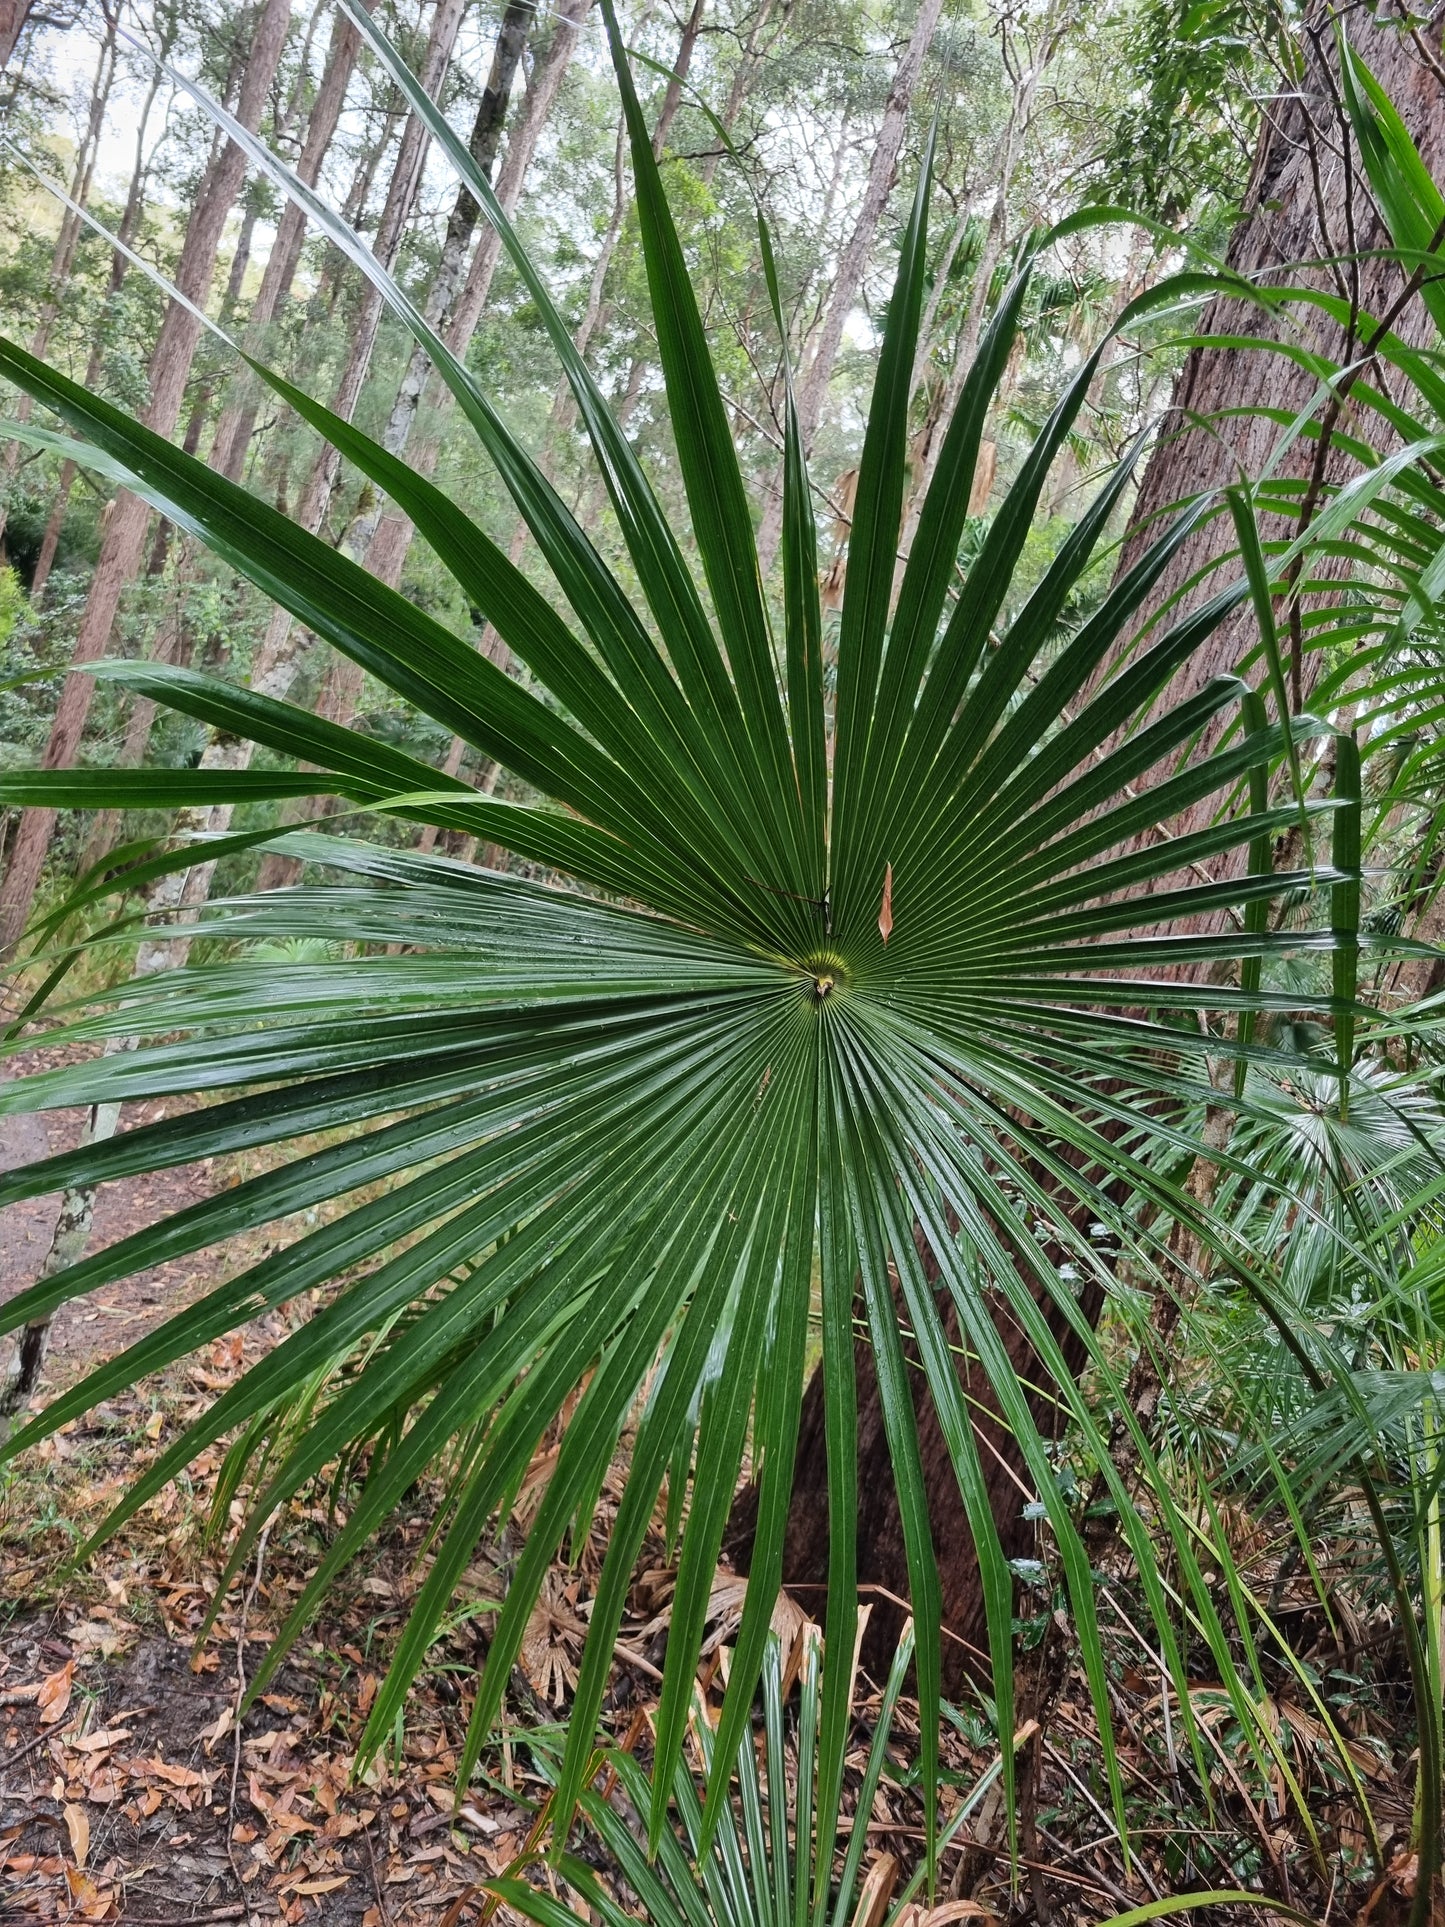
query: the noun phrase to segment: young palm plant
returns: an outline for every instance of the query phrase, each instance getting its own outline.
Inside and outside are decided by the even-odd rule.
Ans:
[[[56,1037],[130,1046],[3,1087],[8,1110],[191,1093],[198,1107],[0,1178],[4,1201],[325,1133],[327,1142],[45,1278],[3,1308],[11,1331],[118,1277],[362,1191],[366,1196],[229,1279],[58,1398],[7,1442],[13,1454],[105,1396],[271,1308],[331,1286],[315,1315],[253,1366],[134,1481],[103,1536],[219,1438],[260,1450],[232,1574],[278,1507],[337,1462],[364,1470],[343,1524],[252,1687],[263,1685],[335,1574],[440,1458],[452,1468],[425,1577],[362,1746],[386,1736],[471,1555],[564,1409],[567,1422],[476,1688],[463,1774],[487,1737],[548,1565],[586,1530],[624,1431],[631,1453],[593,1605],[556,1800],[565,1817],[581,1795],[631,1572],[666,1476],[688,1489],[647,1819],[662,1840],[719,1550],[745,1455],[761,1485],[751,1577],[715,1748],[732,1761],[745,1735],[781,1573],[811,1318],[820,1312],[829,1487],[828,1652],[852,1654],[857,1620],[857,1322],[870,1340],[908,1555],[930,1833],[935,1805],[941,1604],[915,1401],[934,1408],[975,1543],[999,1733],[1013,1732],[1011,1482],[999,1483],[973,1423],[980,1389],[1047,1515],[1103,1731],[1110,1712],[1087,1554],[1050,1459],[1060,1414],[1104,1464],[1182,1706],[1188,1706],[1181,1620],[1233,1680],[1228,1636],[1166,1489],[1154,1509],[1174,1538],[1169,1590],[1104,1442],[1113,1406],[1147,1478],[1154,1460],[1093,1330],[1115,1248],[1130,1251],[1135,1286],[1167,1264],[1168,1224],[1183,1215],[1220,1269],[1268,1296],[1268,1272],[1140,1147],[1190,1155],[1188,1054],[1237,1047],[1199,1014],[1266,1007],[1255,964],[1278,945],[1248,908],[1313,879],[1264,873],[1211,884],[1202,865],[1297,821],[1295,807],[1249,809],[1247,777],[1285,753],[1279,729],[1250,726],[1204,756],[1200,733],[1246,693],[1228,676],[1177,702],[1170,686],[1246,587],[1230,586],[1186,618],[1142,626],[1139,613],[1189,521],[1166,532],[1071,634],[1059,621],[1130,480],[1131,460],[1114,470],[1012,622],[999,621],[1050,463],[1084,406],[1099,354],[1084,362],[1026,457],[960,587],[954,577],[975,460],[1029,281],[1027,262],[1004,294],[965,387],[894,596],[926,242],[927,163],[905,229],[865,436],[839,627],[824,636],[808,479],[788,398],[781,611],[763,593],[744,484],[691,283],[610,7],[604,7],[630,138],[642,243],[689,527],[668,517],[481,172],[364,9],[345,0],[357,26],[496,226],[568,376],[627,554],[625,587],[467,371],[336,215],[216,105],[216,121],[350,255],[433,359],[531,531],[558,593],[549,601],[446,495],[267,369],[262,378],[403,509],[530,676],[524,686],[331,548],[12,344],[0,345],[0,374],[63,420],[89,467],[135,490],[393,691],[511,772],[535,801],[488,799],[381,742],[211,676],[136,664],[106,672],[296,768],[7,773],[0,798],[74,808],[241,803],[308,794],[473,834],[541,869],[544,883],[370,844],[351,831],[284,839],[311,867],[302,888],[211,906],[212,957],[68,1007]],[[835,1805],[849,1718],[850,1670],[830,1668],[819,1711],[820,1811]],[[1311,942],[1335,950],[1342,1010],[1350,1000],[1358,936],[1348,916]],[[1171,842],[1156,827],[1205,796],[1221,800],[1211,828]],[[723,1774],[708,1788],[708,1830],[726,1798]],[[132,870],[131,887],[195,849]]]
[[[886,1770],[897,1708],[914,1645],[912,1626],[906,1626],[878,1701],[852,1809],[855,1817],[840,1864],[812,1852],[813,1834],[830,1844],[841,1837],[840,1815],[818,1807],[823,1655],[819,1627],[807,1623],[786,1658],[776,1635],[769,1635],[761,1678],[761,1734],[749,1726],[731,1763],[719,1755],[704,1696],[695,1696],[692,1730],[702,1771],[700,1782],[684,1758],[676,1765],[668,1827],[656,1858],[650,1861],[633,1828],[653,1806],[653,1780],[625,1744],[598,1749],[579,1803],[583,1820],[605,1856],[605,1876],[578,1854],[563,1855],[559,1870],[595,1915],[612,1927],[638,1917],[621,1904],[617,1888],[634,1896],[651,1927],[752,1927],[767,1921],[790,1927],[844,1927],[858,1918],[893,1927],[918,1919],[914,1898],[924,1883],[923,1865],[899,1887],[897,1861],[885,1855],[865,1877],[866,1820]],[[531,1855],[525,1854],[487,1888],[491,1898],[540,1927],[564,1927],[568,1907],[523,1878]],[[996,1761],[959,1800],[941,1844],[963,1828],[999,1775]],[[703,1827],[711,1784],[732,1781],[711,1835]],[[541,1747],[532,1749],[544,1776],[555,1777],[555,1760]],[[850,1685],[850,1710],[858,1717],[856,1669]],[[796,1675],[797,1703],[790,1729],[789,1704]]]

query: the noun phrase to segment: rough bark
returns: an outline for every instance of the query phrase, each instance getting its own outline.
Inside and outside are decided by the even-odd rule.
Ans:
[[[1302,84],[1271,105],[1266,114],[1244,212],[1228,252],[1229,266],[1266,284],[1299,282],[1293,263],[1348,253],[1360,257],[1338,285],[1316,270],[1311,278],[1352,297],[1363,315],[1379,317],[1403,290],[1407,270],[1370,254],[1391,245],[1341,123],[1332,35],[1320,11],[1317,37],[1305,36]],[[1161,526],[1161,513],[1180,499],[1262,474],[1271,459],[1280,429],[1250,412],[1265,407],[1296,412],[1315,398],[1316,384],[1284,357],[1252,349],[1202,346],[1192,350],[1175,383],[1171,404],[1140,489],[1120,567],[1126,570]],[[1396,104],[1434,179],[1445,177],[1445,93],[1405,33],[1362,13],[1351,20],[1351,40]],[[1286,338],[1338,362],[1351,361],[1359,344],[1313,306],[1293,305],[1283,323],[1247,304],[1217,300],[1206,312],[1201,333]],[[1197,652],[1166,695],[1171,704],[1195,693],[1217,675],[1234,669],[1257,637],[1252,609],[1245,603]],[[1186,543],[1161,580],[1150,605],[1159,608],[1194,575],[1218,563],[1234,544],[1228,515],[1218,517]],[[1420,343],[1432,329],[1423,305],[1415,301],[1397,319],[1395,332]],[[1314,446],[1302,438],[1284,460],[1283,474],[1307,474]],[[1223,584],[1218,570],[1177,605],[1181,614]],[[1202,827],[1210,807],[1207,800],[1169,828],[1176,835]],[[1337,483],[1359,472],[1345,456],[1331,455],[1327,478]],[[1307,702],[1314,660],[1307,654],[1300,665],[1297,694]],[[1200,753],[1216,743],[1223,721],[1208,734]]]
[[[81,742],[93,692],[93,679],[79,671],[104,653],[123,590],[139,568],[149,510],[139,498],[123,491],[110,503],[101,547],[73,657],[40,766],[49,769],[71,766]],[[203,305],[208,295],[224,226],[239,193],[246,169],[243,151],[227,140],[205,175],[187,230],[175,276],[176,288],[194,304]],[[202,325],[189,308],[174,300],[167,308],[148,369],[150,399],[143,418],[147,427],[168,438],[174,431]],[[0,957],[12,951],[27,923],[54,822],[54,811],[35,809],[23,813],[0,896]],[[280,59],[290,21],[290,0],[263,0],[237,102],[237,118],[251,131],[258,126]]]
[[[854,1355],[858,1402],[858,1582],[862,1598],[874,1606],[864,1639],[863,1661],[881,1677],[901,1635],[909,1593],[905,1545],[870,1344],[860,1337]],[[951,1697],[987,1669],[987,1629],[973,1538],[943,1434],[912,1343],[906,1343],[921,1459],[943,1600],[943,1685]],[[827,1585],[830,1538],[822,1374],[816,1372],[804,1395],[782,1579],[809,1609],[820,1612]],[[1039,1530],[1024,1510],[1037,1496],[1017,1445],[979,1368],[964,1359],[959,1368],[971,1402],[982,1473],[1006,1559],[1033,1556]],[[992,1314],[1022,1384],[1039,1388],[1047,1383],[1031,1344],[1002,1299],[996,1299]],[[749,1570],[759,1488],[750,1484],[742,1490],[730,1521],[725,1551],[740,1571]],[[1073,1372],[1085,1365],[1083,1344],[1036,1285],[1033,1290]],[[1044,1437],[1056,1436],[1060,1421],[1059,1405],[1038,1389],[1028,1396],[1033,1419]],[[939,1296],[949,1343],[961,1351],[958,1322],[951,1304]],[[1100,1287],[1091,1283],[1079,1301],[1091,1322],[1103,1307]],[[920,1231],[914,1233],[926,1276],[936,1283],[939,1268]],[[1044,1261],[1057,1266],[1067,1258],[1061,1247],[1050,1247]],[[1070,1216],[1086,1226],[1093,1213],[1076,1209]]]
[[[895,72],[885,106],[862,203],[832,279],[829,298],[811,352],[804,365],[798,385],[798,415],[805,451],[811,450],[848,315],[854,307],[882,215],[895,182],[913,94],[938,25],[943,0],[922,0],[907,47]],[[780,481],[770,493],[759,534],[759,560],[764,575],[771,569],[781,532],[782,497]]]
[[[8,66],[33,8],[33,0],[0,0],[0,71]]]

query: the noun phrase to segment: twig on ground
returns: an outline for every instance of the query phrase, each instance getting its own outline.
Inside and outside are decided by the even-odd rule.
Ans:
[[[385,1896],[372,1841],[370,1826],[362,1829],[376,1899],[384,1927],[392,1927],[392,1920]]]
[[[43,1731],[12,1753],[0,1758],[0,1772],[4,1772],[13,1766],[18,1764],[40,1748],[53,1734],[48,1731]]]
[[[252,1581],[243,1597],[236,1635],[236,1696],[233,1711],[233,1758],[225,1826],[225,1834],[227,1855],[239,1894],[245,1900],[245,1887],[235,1855],[232,1836],[236,1825],[235,1811],[242,1752],[242,1707],[246,1692],[245,1650],[250,1611],[259,1586],[270,1530],[269,1520],[259,1538]]]
[[[203,1913],[185,1915],[183,1927],[200,1927],[204,1924],[246,1919],[249,1907],[244,1902],[234,1903]],[[176,1915],[148,1916],[125,1913],[120,1916],[117,1927],[177,1927]]]

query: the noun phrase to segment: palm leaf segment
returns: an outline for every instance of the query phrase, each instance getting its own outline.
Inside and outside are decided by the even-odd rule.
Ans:
[[[1225,678],[1182,706],[1150,708],[1238,592],[1129,646],[1136,611],[1183,531],[1160,540],[1072,635],[1060,618],[1127,482],[1128,462],[1110,477],[1017,617],[996,628],[1049,463],[1084,403],[1097,356],[1058,403],[956,595],[953,574],[980,434],[1020,316],[1027,265],[1004,296],[954,420],[895,600],[895,549],[905,491],[908,395],[925,262],[926,166],[905,234],[860,475],[834,681],[825,665],[809,487],[788,409],[782,638],[762,594],[745,491],[688,274],[610,12],[662,362],[702,583],[482,176],[364,10],[353,16],[499,229],[567,368],[642,596],[635,603],[485,396],[353,236],[221,109],[215,117],[349,251],[432,355],[526,519],[569,620],[443,494],[267,370],[262,375],[404,509],[534,679],[526,689],[338,553],[11,345],[0,372],[58,414],[104,465],[377,678],[532,786],[537,804],[497,803],[360,734],[196,673],[111,665],[173,707],[308,764],[314,775],[81,771],[7,777],[6,798],[74,805],[247,800],[310,789],[481,835],[557,875],[550,887],[334,836],[290,841],[338,880],[214,909],[230,959],[136,980],[70,1022],[69,1034],[139,1046],[5,1088],[11,1109],[189,1091],[214,1102],[2,1178],[5,1199],[328,1131],[331,1141],[51,1276],[4,1308],[10,1329],[101,1283],[370,1186],[369,1198],[276,1251],[98,1370],[9,1441],[12,1452],[142,1374],[312,1287],[342,1281],[323,1309],[230,1388],[135,1485],[108,1530],[223,1434],[253,1445],[289,1402],[294,1421],[265,1454],[237,1565],[274,1509],[325,1468],[370,1450],[369,1474],[256,1688],[338,1569],[439,1458],[453,1467],[430,1570],[367,1734],[373,1748],[389,1728],[465,1565],[565,1406],[567,1428],[477,1687],[469,1762],[489,1731],[548,1563],[586,1525],[624,1428],[635,1426],[628,1476],[594,1603],[558,1800],[569,1813],[580,1788],[632,1568],[665,1476],[692,1482],[659,1721],[655,1835],[682,1742],[710,1584],[745,1447],[762,1483],[753,1575],[717,1748],[730,1759],[742,1737],[778,1582],[815,1284],[821,1291],[830,1487],[829,1649],[852,1653],[856,1612],[853,1334],[860,1278],[907,1540],[924,1702],[939,1686],[939,1592],[909,1379],[920,1374],[937,1409],[979,1552],[1001,1731],[1011,1731],[1011,1586],[945,1311],[1048,1507],[1103,1718],[1108,1710],[1084,1551],[1053,1480],[1035,1403],[999,1333],[1000,1306],[1029,1335],[1034,1373],[1097,1439],[1060,1342],[1093,1338],[1068,1272],[1106,1284],[1089,1225],[1122,1222],[1112,1177],[1160,1188],[1131,1157],[1135,1096],[1168,1086],[1143,1008],[1206,1000],[1163,969],[1267,946],[1267,938],[1170,935],[1170,924],[1300,879],[1179,887],[1168,879],[1276,825],[1258,812],[1173,844],[1146,833],[1194,798],[1231,791],[1280,744],[1258,731],[1202,762],[1188,746],[1241,687]],[[837,1798],[849,1680],[841,1671],[822,1708],[820,1811]],[[340,935],[377,953],[330,962],[259,958],[246,939]],[[1177,1664],[1163,1590],[1150,1580],[1163,1640]],[[1174,759],[1177,770],[1144,797],[1135,780]],[[934,1784],[934,1723],[924,1720],[925,1783]]]

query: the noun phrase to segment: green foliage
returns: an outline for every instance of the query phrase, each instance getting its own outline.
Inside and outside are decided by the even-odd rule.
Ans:
[[[3,1087],[9,1110],[186,1092],[207,1105],[0,1177],[5,1200],[326,1133],[329,1141],[47,1278],[3,1308],[7,1329],[151,1263],[352,1199],[62,1394],[6,1446],[13,1454],[100,1398],[274,1306],[324,1292],[319,1310],[202,1413],[133,1486],[103,1530],[114,1529],[209,1444],[233,1440],[223,1484],[247,1503],[226,1576],[239,1572],[269,1517],[321,1476],[347,1496],[342,1525],[251,1687],[260,1692],[340,1568],[432,1467],[445,1473],[428,1573],[362,1744],[382,1746],[481,1536],[504,1516],[542,1438],[567,1414],[555,1467],[521,1553],[476,1694],[464,1774],[490,1730],[549,1562],[583,1535],[624,1437],[627,1483],[596,1592],[556,1798],[562,1821],[587,1800],[593,1738],[630,1575],[666,1478],[682,1542],[650,1787],[636,1786],[654,1848],[689,1826],[683,1751],[709,1591],[739,1475],[761,1481],[752,1577],[715,1744],[719,1761],[743,1760],[781,1562],[816,1288],[827,1417],[830,1555],[826,1650],[851,1655],[857,1618],[855,1321],[870,1337],[909,1558],[930,1836],[936,1819],[940,1593],[912,1386],[933,1403],[977,1551],[998,1731],[1012,1733],[1017,1575],[956,1357],[988,1387],[1040,1507],[1122,1809],[1093,1572],[1052,1437],[1061,1410],[1116,1511],[1192,1747],[1191,1661],[1203,1651],[1260,1771],[1282,1766],[1238,1642],[1250,1603],[1235,1589],[1229,1619],[1096,1319],[1128,1255],[1130,1289],[1175,1287],[1172,1228],[1267,1322],[1317,1393],[1321,1359],[1291,1350],[1282,1270],[1239,1221],[1203,1212],[1181,1175],[1212,1148],[1197,1116],[1203,1067],[1247,1046],[1260,1067],[1299,1057],[1290,1037],[1271,1055],[1264,1017],[1330,1017],[1329,1091],[1350,1094],[1359,978],[1392,948],[1359,914],[1361,792],[1340,737],[1334,796],[1273,798],[1268,779],[1320,725],[1264,722],[1255,691],[1227,676],[1178,701],[1174,682],[1252,587],[1247,575],[1180,619],[1139,628],[1150,593],[1194,521],[1181,518],[1105,589],[1097,556],[1132,477],[1132,456],[1108,472],[1077,522],[1038,521],[1053,463],[1075,435],[1103,350],[1084,360],[1025,447],[998,509],[964,536],[969,484],[1024,327],[1061,309],[1031,255],[998,297],[899,572],[931,180],[925,161],[905,225],[865,422],[838,634],[824,638],[810,485],[784,370],[783,598],[774,610],[759,579],[751,502],[698,296],[712,209],[691,193],[681,235],[609,13],[637,195],[637,241],[667,408],[666,461],[687,512],[670,509],[579,354],[531,253],[382,32],[358,10],[360,31],[499,230],[528,330],[558,358],[618,530],[616,556],[591,539],[480,376],[459,365],[353,232],[216,106],[208,111],[349,257],[434,360],[493,479],[526,523],[549,579],[545,596],[461,504],[258,359],[255,376],[418,525],[438,599],[409,599],[17,345],[0,345],[0,372],[83,440],[31,428],[29,441],[131,489],[363,669],[387,692],[378,728],[350,730],[205,671],[126,661],[100,666],[102,681],[265,751],[251,768],[5,770],[0,799],[67,809],[269,804],[300,795],[487,840],[534,868],[534,881],[366,841],[344,813],[325,837],[251,820],[207,856],[273,843],[309,866],[301,889],[213,903],[193,963],[58,1006],[58,1040],[134,1045]],[[816,1691],[816,1812],[837,1810],[853,1682],[836,1664]],[[414,753],[447,733],[511,772],[520,800],[481,796]],[[1335,868],[1273,869],[1252,859],[1302,818],[1333,817]],[[492,623],[526,673],[509,677],[436,616],[462,606]],[[738,1836],[719,1773],[687,1847],[699,1865]],[[1260,906],[1329,888],[1330,928],[1272,932]],[[35,958],[112,896],[102,879],[40,923]],[[1114,1428],[1136,1458],[1170,1570],[1109,1453]],[[1315,994],[1266,987],[1295,948],[1316,959]],[[780,334],[783,298],[766,228],[757,269]],[[1208,799],[1208,827],[1170,842],[1155,826]],[[192,845],[152,853],[128,886],[193,862]],[[1183,290],[1167,282],[1117,317],[1119,331]],[[1249,1075],[1212,1105],[1260,1113]],[[1239,853],[1242,872],[1201,882],[1198,866]]]
[[[1267,55],[1280,34],[1283,16],[1272,0],[1140,0],[1126,15],[1121,37],[1128,76],[1128,98],[1118,112],[1098,161],[1097,198],[1133,208],[1171,226],[1203,222],[1202,237],[1209,243],[1226,237],[1246,187],[1257,129],[1260,95],[1271,87]]]

